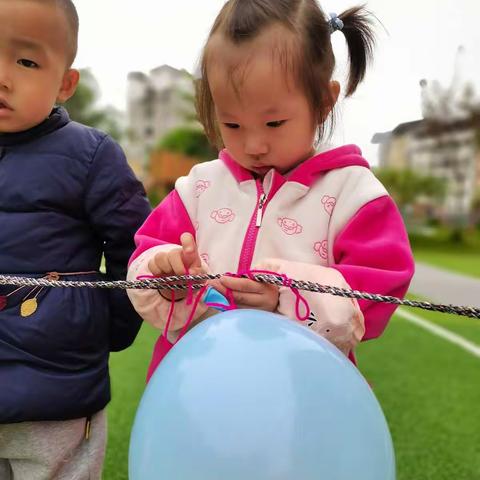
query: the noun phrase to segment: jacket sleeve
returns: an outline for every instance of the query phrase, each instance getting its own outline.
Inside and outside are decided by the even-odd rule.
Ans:
[[[362,338],[365,332],[363,315],[356,300],[322,293],[301,291],[301,295],[308,305],[310,315],[304,321],[307,326],[320,335],[327,339],[347,356],[351,353]],[[323,266],[272,258],[264,260],[254,268],[285,274],[290,278],[299,279],[342,288],[350,288],[343,277],[336,269]],[[286,287],[279,287],[279,301],[277,312],[294,320],[298,320],[306,315],[306,306],[302,303],[297,303],[297,299],[291,289]]]
[[[133,236],[151,210],[142,185],[129,167],[122,149],[109,136],[105,136],[100,143],[94,156],[89,173],[85,199],[86,213],[98,239],[102,243],[106,269],[107,280],[125,280],[128,260],[134,248]],[[110,351],[118,351],[126,348],[134,341],[141,324],[141,320],[130,303],[125,290],[114,289],[107,290],[110,319]]]
[[[136,249],[131,258],[127,278],[133,280],[142,275],[151,275],[148,265],[151,258],[161,251],[167,251],[180,246],[180,236],[185,232],[191,233],[195,238],[195,229],[183,203],[175,189],[156,208],[151,214],[135,236]],[[157,290],[145,289],[134,290],[130,289],[127,294],[136,310],[146,322],[163,331],[165,327],[171,305],[171,302],[159,294]],[[192,308],[185,299],[174,302],[173,316],[167,337],[172,341],[177,337],[180,330],[187,320]],[[193,322],[197,320],[206,312],[207,308],[201,301],[194,313]],[[208,271],[207,265],[202,262],[203,268]]]
[[[382,196],[366,204],[353,216],[345,227],[337,236],[333,247],[334,263],[330,266],[340,272],[352,289],[373,293],[403,298],[407,291],[414,272],[414,262],[407,234],[400,214],[392,199],[388,196]],[[365,340],[377,337],[382,333],[397,306],[393,304],[359,300],[359,304],[365,318]]]

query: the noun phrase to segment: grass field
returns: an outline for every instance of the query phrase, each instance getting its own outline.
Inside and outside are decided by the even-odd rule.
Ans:
[[[416,261],[425,262],[444,269],[470,276],[480,278],[480,231],[477,230],[464,235],[463,241],[454,241],[448,233],[444,231],[432,238],[410,234],[410,238]]]
[[[398,480],[480,480],[480,407],[480,387],[479,378],[480,358],[475,357],[456,346],[396,317],[382,339],[361,345],[358,356],[361,370],[371,383],[387,417],[394,441],[397,460]],[[480,325],[476,323],[477,331],[473,333],[479,338]],[[429,314],[430,317],[440,318],[440,314]],[[466,324],[464,333],[470,330]],[[471,323],[476,321],[466,320]]]
[[[144,388],[146,371],[157,333],[150,325],[144,324],[133,346],[126,351],[112,354],[110,361],[110,368],[112,388],[112,401],[108,408],[108,423],[109,433],[103,480],[124,480],[128,479],[127,468],[129,435],[137,406]]]
[[[462,246],[459,246],[450,250],[434,250],[426,248],[415,248],[415,260],[426,263],[455,272],[474,277],[480,278],[480,249],[477,251],[462,250]]]
[[[480,480],[480,359],[398,317],[394,317],[387,331],[380,339],[362,344],[358,350],[358,356],[360,368],[372,386],[384,410],[390,426],[395,446],[397,460],[398,480]],[[143,389],[145,371],[156,334],[150,327],[144,326],[133,347],[127,351],[113,355],[111,361],[113,400],[109,408],[109,441],[103,480],[126,480],[129,434],[135,411]],[[480,345],[480,323],[474,320],[409,309],[413,313],[437,323]]]

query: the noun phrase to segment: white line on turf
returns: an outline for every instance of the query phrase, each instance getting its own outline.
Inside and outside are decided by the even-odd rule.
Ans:
[[[475,356],[480,358],[480,346],[468,340],[461,336],[454,333],[449,330],[439,326],[416,315],[409,312],[402,308],[399,308],[396,312],[397,315],[414,324],[456,345]]]

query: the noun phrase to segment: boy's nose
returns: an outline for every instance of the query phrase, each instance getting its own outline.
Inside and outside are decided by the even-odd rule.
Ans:
[[[12,84],[11,73],[8,63],[3,57],[3,54],[0,58],[0,89],[3,90],[9,90],[12,88]]]
[[[0,66],[0,90],[11,90],[12,87],[12,83],[7,71]]]

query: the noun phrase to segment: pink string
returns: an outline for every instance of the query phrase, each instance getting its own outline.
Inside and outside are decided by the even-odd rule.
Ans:
[[[235,299],[233,293],[231,289],[227,289],[226,292],[226,297],[228,301],[231,308],[232,309],[237,309],[238,307],[235,301]]]
[[[230,305],[227,306],[223,304],[212,302],[205,302],[206,305],[210,307],[219,309],[224,311],[228,311],[237,309],[238,308],[236,304],[232,305],[230,302]]]
[[[282,285],[290,289],[295,297],[295,315],[299,321],[305,321],[310,317],[311,310],[307,300],[302,295],[297,288],[292,286],[292,280],[284,274],[266,270],[248,270],[248,271],[236,273],[228,272],[224,275],[242,279],[242,275],[246,275],[250,279],[255,281],[255,274],[266,274],[276,276],[282,278]],[[207,284],[203,285],[195,297],[192,289],[193,281],[187,280],[187,296],[186,304],[189,305],[193,303],[189,316],[182,329],[175,343],[177,343],[185,334],[193,319],[199,303],[202,297],[209,285]],[[230,305],[227,306],[213,302],[207,302],[205,305],[216,308],[220,308],[226,311],[238,309],[231,289],[228,288],[225,295]],[[175,302],[175,291],[171,289],[171,301],[164,333],[166,339],[172,319]],[[142,275],[137,277],[137,280],[159,278],[162,276],[150,275]],[[300,309],[302,303],[306,311],[304,315],[301,314]]]
[[[310,307],[307,300],[303,296],[298,289],[292,286],[292,280],[285,274],[279,274],[279,273],[267,270],[248,270],[248,271],[236,273],[226,273],[226,275],[238,278],[242,275],[246,275],[250,279],[255,281],[254,274],[266,274],[281,277],[282,281],[282,285],[290,289],[295,297],[295,315],[299,321],[304,321],[308,319],[310,315],[311,311]],[[302,303],[305,309],[305,314],[301,316],[300,307]]]
[[[171,303],[169,309],[166,326],[165,327],[164,336],[168,341],[168,333],[171,321],[173,317],[173,314],[175,302],[175,294],[174,290],[171,290]]]
[[[208,287],[208,285],[204,285],[199,291],[198,295],[194,299],[193,290],[193,281],[187,281],[187,290],[186,305],[189,305],[193,303],[192,309],[187,320],[182,329],[175,343],[185,334],[193,318],[197,308],[200,300],[203,294]],[[163,336],[168,339],[167,335],[169,330],[170,325],[173,317],[174,308],[175,304],[175,290],[171,290],[171,303],[169,308],[167,320]],[[141,275],[136,277],[137,280],[162,278],[162,275]],[[189,275],[188,269],[186,269],[186,274]]]
[[[187,331],[193,319],[199,303],[204,293],[208,287],[208,285],[204,285],[199,291],[196,297],[195,297],[193,305],[188,318],[183,327],[175,343],[177,343],[184,335]],[[173,308],[172,311],[173,313]]]

